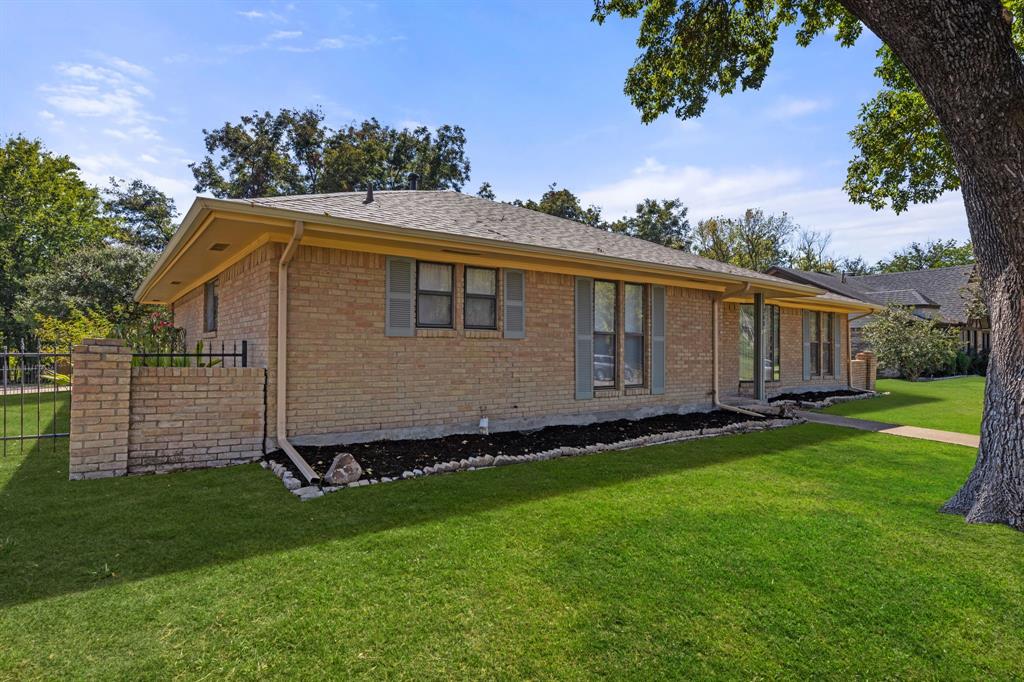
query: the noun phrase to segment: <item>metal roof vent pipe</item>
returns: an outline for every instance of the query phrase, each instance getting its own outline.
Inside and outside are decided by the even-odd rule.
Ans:
[[[413,172],[409,174],[408,179],[408,188],[414,191],[418,189],[419,174]]]
[[[374,201],[373,188],[372,183],[367,185],[367,193],[363,203],[368,205]]]

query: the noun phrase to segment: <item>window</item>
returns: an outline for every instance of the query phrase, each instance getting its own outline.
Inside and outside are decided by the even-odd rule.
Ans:
[[[416,321],[418,327],[437,328],[452,328],[453,266],[449,264],[417,262]]]
[[[614,387],[616,383],[616,328],[617,286],[615,282],[601,281],[594,281],[594,292],[593,374],[595,387]]]
[[[625,370],[625,386],[640,386],[644,384],[644,370],[645,348],[644,338],[645,308],[644,298],[645,289],[644,285],[634,284],[625,284],[624,320],[625,342],[624,366]]]
[[[779,381],[781,372],[780,355],[780,308],[774,305],[764,305],[763,310],[763,335],[765,352],[763,361],[765,381]],[[755,340],[754,335],[754,306],[750,304],[740,304],[740,381],[753,381],[754,377]]]
[[[204,332],[213,332],[217,330],[218,314],[218,280],[214,279],[204,285]]]
[[[822,323],[821,338],[823,339],[822,344],[822,352],[823,360],[822,373],[829,376],[834,375],[834,313],[824,313],[819,316]]]
[[[811,371],[812,376],[821,376],[821,323],[822,313],[812,310],[809,314],[809,324],[810,342],[809,346]]]
[[[471,267],[467,266],[464,270],[465,290],[464,302],[465,328],[470,329],[497,329],[497,269]]]

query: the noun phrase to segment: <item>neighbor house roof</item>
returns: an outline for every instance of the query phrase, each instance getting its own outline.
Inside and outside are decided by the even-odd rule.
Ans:
[[[969,320],[965,309],[966,303],[962,290],[970,283],[974,270],[974,265],[965,265],[914,271],[847,277],[848,282],[875,298],[907,296],[901,292],[912,290],[926,303],[909,303],[909,305],[938,305],[940,314],[936,318],[949,323],[966,324]]]
[[[769,269],[767,273],[825,289],[846,298],[885,305],[885,302],[878,299],[863,289],[847,283],[841,275],[826,273],[805,271],[788,267],[776,266]]]
[[[417,257],[462,258],[467,262],[500,259],[520,265],[501,265],[554,271],[626,277],[643,274],[650,280],[733,292],[748,284],[746,295],[759,291],[771,297],[812,301],[822,291],[817,287],[753,271],[521,207],[448,191],[376,191],[371,202],[363,192],[242,199],[197,198],[172,240],[139,289],[136,298],[148,302],[171,302],[246,253],[256,240],[288,241],[294,221],[305,223],[303,244],[324,245],[400,255],[413,248]],[[854,298],[820,300],[817,304],[865,310],[873,308]]]

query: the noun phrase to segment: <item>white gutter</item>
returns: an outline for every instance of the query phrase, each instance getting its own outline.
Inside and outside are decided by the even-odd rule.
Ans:
[[[287,343],[288,321],[288,267],[297,250],[304,231],[304,222],[295,220],[293,234],[280,259],[278,273],[277,340],[276,409],[276,433],[278,445],[285,453],[307,481],[311,484],[317,483],[320,479],[310,466],[287,439]]]
[[[712,401],[715,408],[755,417],[764,418],[762,414],[725,404],[720,401],[719,388],[719,359],[720,355],[719,346],[720,307],[723,299],[733,296],[748,293],[751,286],[749,282],[740,287],[713,295],[712,318],[712,330],[713,382]]]

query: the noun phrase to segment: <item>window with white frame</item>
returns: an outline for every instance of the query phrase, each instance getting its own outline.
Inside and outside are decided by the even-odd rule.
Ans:
[[[593,372],[594,386],[598,388],[615,387],[617,370],[616,351],[617,323],[617,303],[618,291],[616,282],[597,280],[594,284]]]
[[[645,379],[645,336],[644,332],[646,312],[645,305],[645,286],[641,284],[634,284],[626,283],[624,290],[624,328],[625,336],[624,359],[625,386],[643,386]]]

